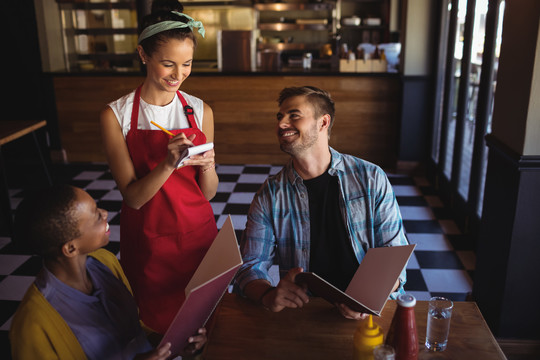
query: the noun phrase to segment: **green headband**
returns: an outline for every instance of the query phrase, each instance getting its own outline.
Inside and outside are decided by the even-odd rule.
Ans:
[[[170,11],[173,13],[180,16],[186,17],[188,20],[187,24],[180,21],[174,21],[168,20],[157,23],[149,26],[144,29],[141,33],[138,40],[138,45],[144,40],[156,34],[167,30],[183,28],[189,27],[192,32],[194,27],[198,28],[198,32],[202,35],[203,39],[205,35],[205,30],[203,25],[201,21],[196,21],[188,15],[174,11]]]

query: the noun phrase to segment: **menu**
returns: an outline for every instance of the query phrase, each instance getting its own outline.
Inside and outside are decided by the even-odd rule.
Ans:
[[[230,214],[185,289],[186,298],[162,339],[160,345],[171,342],[171,354],[182,354],[183,350],[188,344],[187,338],[197,333],[198,329],[204,326],[233,279],[238,269],[243,263],[231,219]]]
[[[313,295],[321,297],[333,304],[342,303],[346,305],[354,311],[379,316],[400,274],[405,267],[416,245],[412,245],[372,248],[368,250],[345,292],[340,290],[313,272],[303,272],[296,275],[295,282],[301,285],[305,284]]]

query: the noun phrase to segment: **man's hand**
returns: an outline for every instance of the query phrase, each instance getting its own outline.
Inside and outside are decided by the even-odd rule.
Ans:
[[[369,314],[365,313],[356,312],[354,311],[344,304],[335,304],[338,309],[343,316],[348,319],[356,320],[360,320],[365,319],[367,318]]]
[[[309,302],[309,297],[307,294],[307,289],[299,286],[293,281],[298,273],[303,272],[303,268],[293,268],[288,272],[286,276],[281,279],[277,287],[263,295],[260,300],[264,306],[274,312],[278,312],[282,310],[286,307],[291,308],[296,308],[303,307],[304,304]]]

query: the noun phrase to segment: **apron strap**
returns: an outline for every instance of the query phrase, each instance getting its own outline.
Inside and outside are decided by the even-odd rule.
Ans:
[[[194,111],[192,107],[188,105],[186,101],[179,91],[177,91],[178,96],[182,104],[184,111],[185,114],[187,118],[191,128],[199,129],[198,128],[194,116]]]
[[[134,97],[132,110],[131,119],[131,125],[130,129],[137,129],[138,123],[139,108],[140,102],[140,96],[142,84],[136,90]]]

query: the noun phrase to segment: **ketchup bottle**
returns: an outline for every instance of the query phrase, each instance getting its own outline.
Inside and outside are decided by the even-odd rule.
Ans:
[[[415,309],[416,301],[415,297],[409,294],[400,294],[397,299],[397,308],[391,323],[390,328],[387,334],[386,344],[393,346],[395,350],[395,360],[414,360],[418,359],[418,340],[414,309]]]

